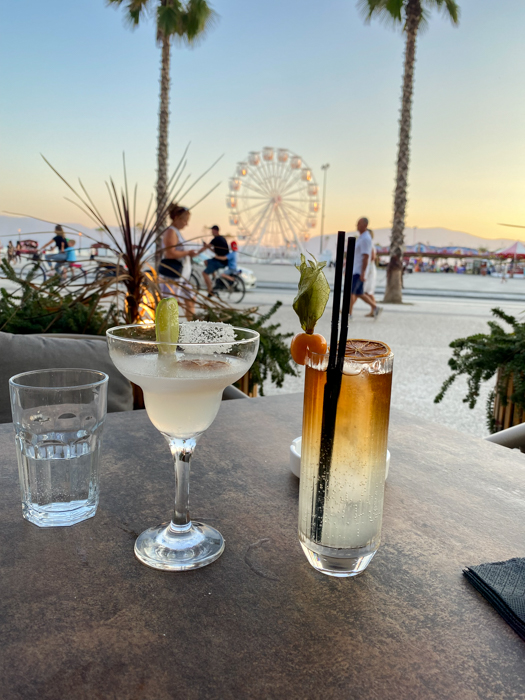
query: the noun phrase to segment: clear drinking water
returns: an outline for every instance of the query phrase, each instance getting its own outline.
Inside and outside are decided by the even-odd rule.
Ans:
[[[95,515],[99,498],[99,463],[102,431],[106,410],[107,376],[102,373],[89,370],[48,370],[17,375],[10,380],[11,395],[22,500],[23,517],[41,527],[72,525]]]

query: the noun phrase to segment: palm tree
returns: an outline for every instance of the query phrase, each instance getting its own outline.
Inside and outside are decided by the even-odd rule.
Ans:
[[[454,25],[458,23],[460,10],[455,0],[358,0],[367,22],[375,16],[397,25],[402,23],[406,38],[406,42],[397,165],[393,220],[390,249],[390,259],[387,271],[387,282],[384,299],[384,303],[402,303],[403,250],[410,144],[411,117],[416,41],[419,29],[427,23],[429,11],[433,6],[448,16]]]
[[[157,184],[156,188],[157,202],[157,230],[161,230],[164,226],[168,185],[168,139],[169,117],[170,67],[171,43],[173,39],[184,45],[193,46],[203,37],[216,19],[217,15],[205,0],[134,0],[107,0],[108,5],[124,5],[126,22],[134,29],[138,27],[141,20],[149,15],[156,14],[157,42],[161,49],[160,105],[159,114],[157,161]],[[159,257],[160,238],[157,242],[157,257]]]

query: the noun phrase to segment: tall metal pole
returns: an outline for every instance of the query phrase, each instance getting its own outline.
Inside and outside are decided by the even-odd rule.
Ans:
[[[320,255],[323,251],[323,237],[324,231],[325,209],[326,187],[326,181],[327,171],[330,166],[328,163],[321,166],[321,168],[324,172],[323,181],[323,187],[322,210],[321,226],[320,241]]]

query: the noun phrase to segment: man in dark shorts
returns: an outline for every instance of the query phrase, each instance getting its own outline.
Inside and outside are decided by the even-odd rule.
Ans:
[[[357,229],[359,236],[356,242],[352,281],[352,289],[350,311],[350,317],[352,314],[353,308],[357,298],[360,298],[372,307],[373,319],[377,319],[383,308],[378,306],[370,295],[364,293],[364,286],[369,259],[372,251],[372,238],[368,230],[368,219],[364,217],[357,222]]]
[[[229,247],[225,238],[219,234],[219,226],[215,225],[211,227],[211,229],[213,236],[213,240],[206,246],[214,251],[214,257],[208,260],[203,275],[208,291],[208,296],[213,296],[213,284],[210,276],[220,269],[227,267],[228,263],[227,257],[229,252]]]

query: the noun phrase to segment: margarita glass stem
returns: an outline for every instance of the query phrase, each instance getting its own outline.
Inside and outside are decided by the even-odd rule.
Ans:
[[[173,530],[177,532],[183,532],[188,531],[191,527],[191,523],[189,511],[189,490],[190,468],[190,461],[197,443],[197,437],[186,439],[167,437],[171,452],[174,460],[175,474],[175,502],[174,511],[171,524]]]

